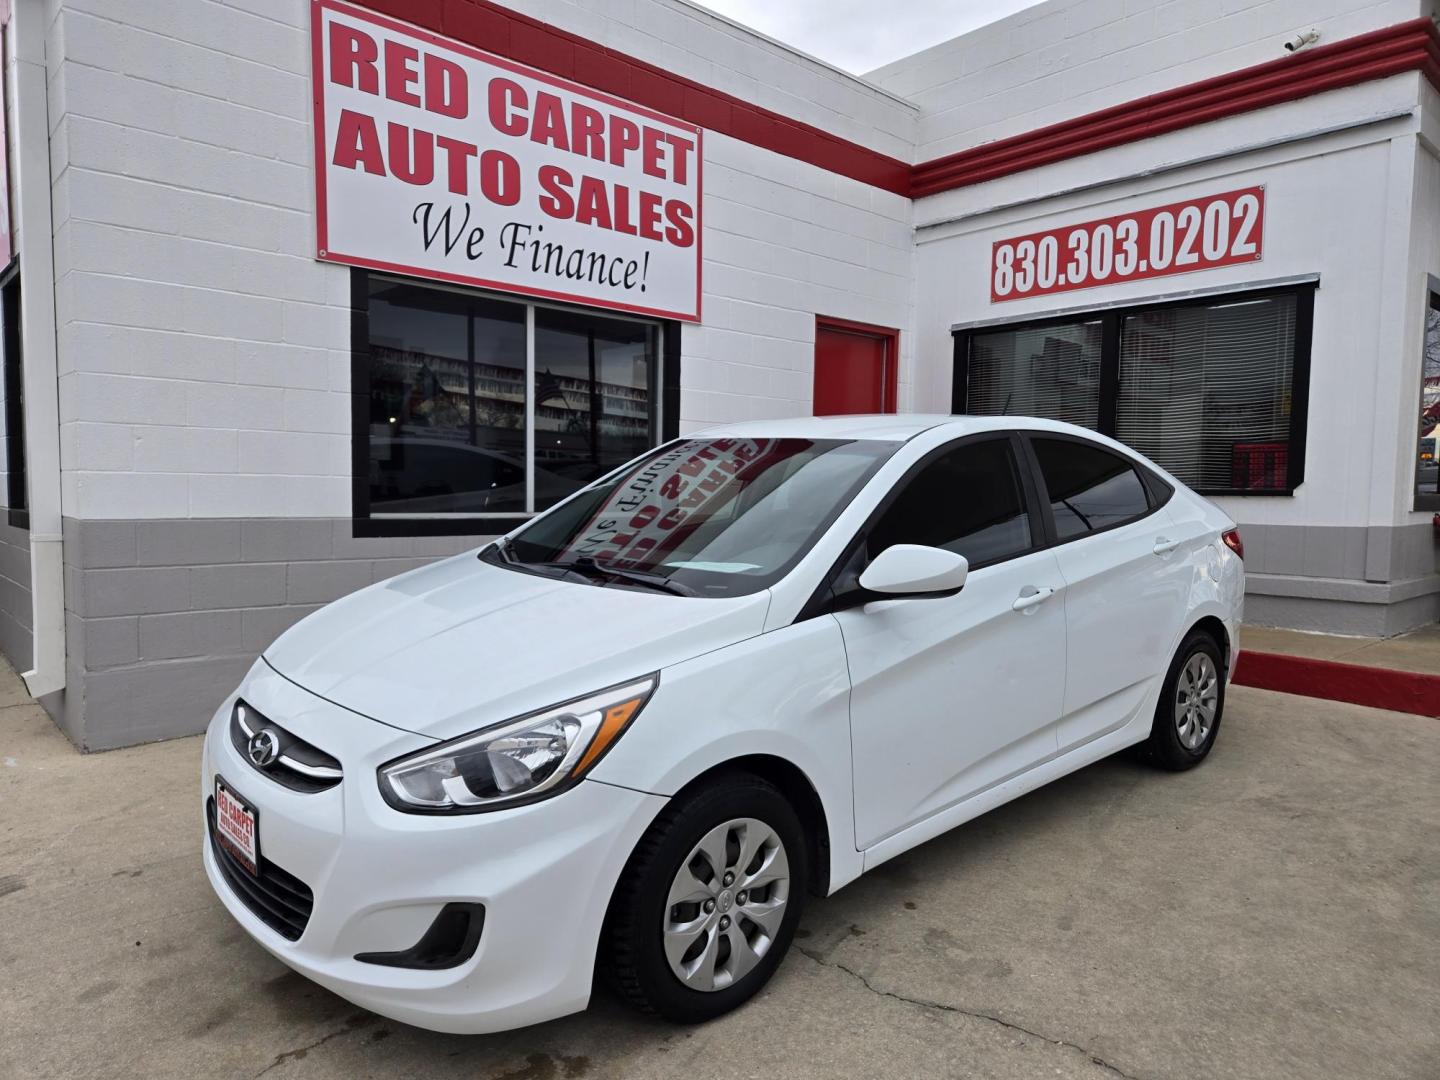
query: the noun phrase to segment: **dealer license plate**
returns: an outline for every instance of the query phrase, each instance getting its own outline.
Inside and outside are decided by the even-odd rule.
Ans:
[[[215,790],[217,836],[221,845],[253,875],[258,875],[258,850],[257,811],[229,789],[223,781],[217,776]]]

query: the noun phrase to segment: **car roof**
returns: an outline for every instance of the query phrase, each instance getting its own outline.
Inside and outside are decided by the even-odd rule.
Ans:
[[[903,442],[931,429],[946,428],[957,436],[1000,429],[1026,429],[1065,432],[1095,438],[1095,432],[1062,422],[1019,416],[961,416],[946,414],[863,414],[748,421],[710,426],[688,433],[693,436],[757,438],[858,439]]]

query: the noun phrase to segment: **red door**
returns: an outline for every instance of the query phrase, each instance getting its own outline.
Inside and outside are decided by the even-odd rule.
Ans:
[[[814,379],[813,410],[815,416],[892,412],[896,410],[898,330],[821,317],[817,319]]]

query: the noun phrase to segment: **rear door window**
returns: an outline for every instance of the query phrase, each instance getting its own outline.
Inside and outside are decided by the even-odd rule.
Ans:
[[[1032,443],[1048,495],[1058,540],[1066,540],[1135,520],[1148,514],[1151,508],[1145,487],[1135,468],[1126,458],[1094,444],[1070,439],[1033,438]]]

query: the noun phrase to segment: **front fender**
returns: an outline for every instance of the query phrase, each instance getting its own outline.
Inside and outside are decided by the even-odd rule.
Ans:
[[[819,797],[829,827],[830,851],[829,883],[832,891],[859,875],[863,864],[855,848],[849,717],[850,684],[839,626],[829,615],[786,626],[664,669],[656,692],[639,717],[593,771],[593,779],[669,797],[707,770],[744,756],[769,755],[790,762],[806,776]]]

